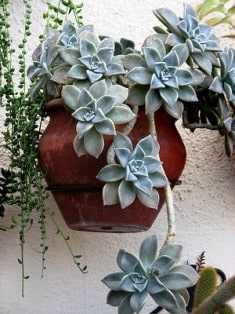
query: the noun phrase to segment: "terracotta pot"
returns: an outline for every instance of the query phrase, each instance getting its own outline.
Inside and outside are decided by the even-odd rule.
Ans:
[[[60,99],[51,101],[47,105],[47,109],[50,119],[49,123],[39,142],[39,151],[40,155],[39,160],[42,169],[46,175],[46,179],[49,189],[52,193],[66,223],[71,229],[80,230],[111,232],[136,232],[149,229],[157,216],[164,202],[164,194],[163,189],[159,189],[160,197],[160,203],[157,209],[148,208],[143,205],[137,200],[130,206],[122,210],[119,205],[103,206],[102,197],[102,192],[103,183],[95,178],[100,169],[106,164],[106,152],[109,146],[107,144],[101,156],[97,159],[91,156],[87,155],[78,158],[73,148],[73,142],[76,132],[75,127],[77,121],[63,108],[63,101]],[[158,138],[160,145],[160,157],[163,162],[166,173],[173,187],[180,176],[185,164],[186,154],[184,145],[175,127],[175,120],[168,115],[164,110],[159,110],[156,114]],[[134,143],[138,142],[143,137],[148,135],[148,126],[147,119],[141,109],[137,123],[137,125],[130,135]]]

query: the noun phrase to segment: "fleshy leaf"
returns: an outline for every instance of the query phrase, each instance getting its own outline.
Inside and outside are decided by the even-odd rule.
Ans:
[[[102,135],[99,133],[93,128],[85,134],[84,139],[84,145],[87,152],[89,154],[97,158],[98,158],[102,151],[103,151],[104,145],[104,141]]]
[[[141,261],[146,268],[153,263],[153,262],[156,257],[156,256],[158,249],[158,241],[156,235],[153,235],[148,237],[141,243],[139,255]]]

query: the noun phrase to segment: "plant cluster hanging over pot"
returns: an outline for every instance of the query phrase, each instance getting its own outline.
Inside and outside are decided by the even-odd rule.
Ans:
[[[34,83],[31,89],[32,100],[43,88],[47,99],[46,109],[50,117],[50,122],[42,137],[39,145],[41,166],[46,175],[46,179],[66,222],[72,229],[85,230],[127,232],[145,230],[151,226],[164,202],[164,188],[170,184],[174,186],[183,170],[186,155],[184,146],[174,124],[177,119],[182,118],[185,126],[193,130],[198,127],[217,129],[225,138],[227,155],[231,155],[235,136],[234,107],[234,78],[235,50],[231,48],[222,51],[216,37],[209,26],[199,23],[194,9],[185,3],[183,18],[178,18],[170,9],[158,9],[153,12],[165,28],[153,27],[156,33],[145,39],[140,51],[136,50],[133,42],[122,38],[119,43],[108,37],[96,35],[92,26],[77,27],[70,22],[66,23],[60,31],[49,29],[45,38],[35,50],[33,56],[33,64],[28,69],[28,75]]]

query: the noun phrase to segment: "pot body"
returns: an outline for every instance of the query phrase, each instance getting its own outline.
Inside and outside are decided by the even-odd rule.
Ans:
[[[103,206],[102,193],[103,183],[96,179],[96,176],[102,167],[106,166],[106,153],[108,148],[112,141],[111,137],[105,140],[106,144],[105,149],[98,159],[88,155],[78,157],[75,152],[73,146],[73,141],[76,134],[76,121],[69,112],[65,110],[61,99],[51,101],[47,104],[47,108],[50,120],[39,142],[39,160],[42,170],[46,175],[46,180],[48,185],[67,225],[72,229],[77,230],[97,231],[106,232],[135,232],[147,230],[151,227],[165,201],[163,189],[159,189],[160,199],[159,205],[157,209],[148,208],[142,204],[137,200],[127,208],[123,209],[118,205]],[[182,173],[185,164],[186,154],[184,145],[178,132],[175,126],[175,120],[171,117],[163,110],[159,110],[155,115],[156,119],[157,130],[160,147],[160,156],[167,176],[173,187]],[[141,109],[136,125],[130,136],[134,145],[142,138],[149,134],[147,118],[144,114]]]

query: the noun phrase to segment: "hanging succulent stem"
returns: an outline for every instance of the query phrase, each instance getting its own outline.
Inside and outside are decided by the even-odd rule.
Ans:
[[[162,248],[163,248],[171,243],[173,243],[175,238],[176,233],[175,218],[175,213],[173,201],[173,195],[170,183],[168,183],[164,188],[164,189],[166,200],[167,213],[168,227],[166,239],[164,243]],[[154,116],[154,113],[149,113],[148,115],[149,127],[149,131],[153,138],[157,139],[157,134]],[[162,166],[162,170],[165,175],[165,173],[164,168]],[[160,161],[160,157],[158,155],[158,157]]]
[[[128,135],[133,129],[136,123],[138,116],[139,107],[135,105],[132,106],[132,111],[135,115],[135,116],[132,120],[128,122],[122,131],[123,134]],[[112,143],[109,148],[107,154],[107,162],[108,164],[115,163],[115,158],[114,143]]]

